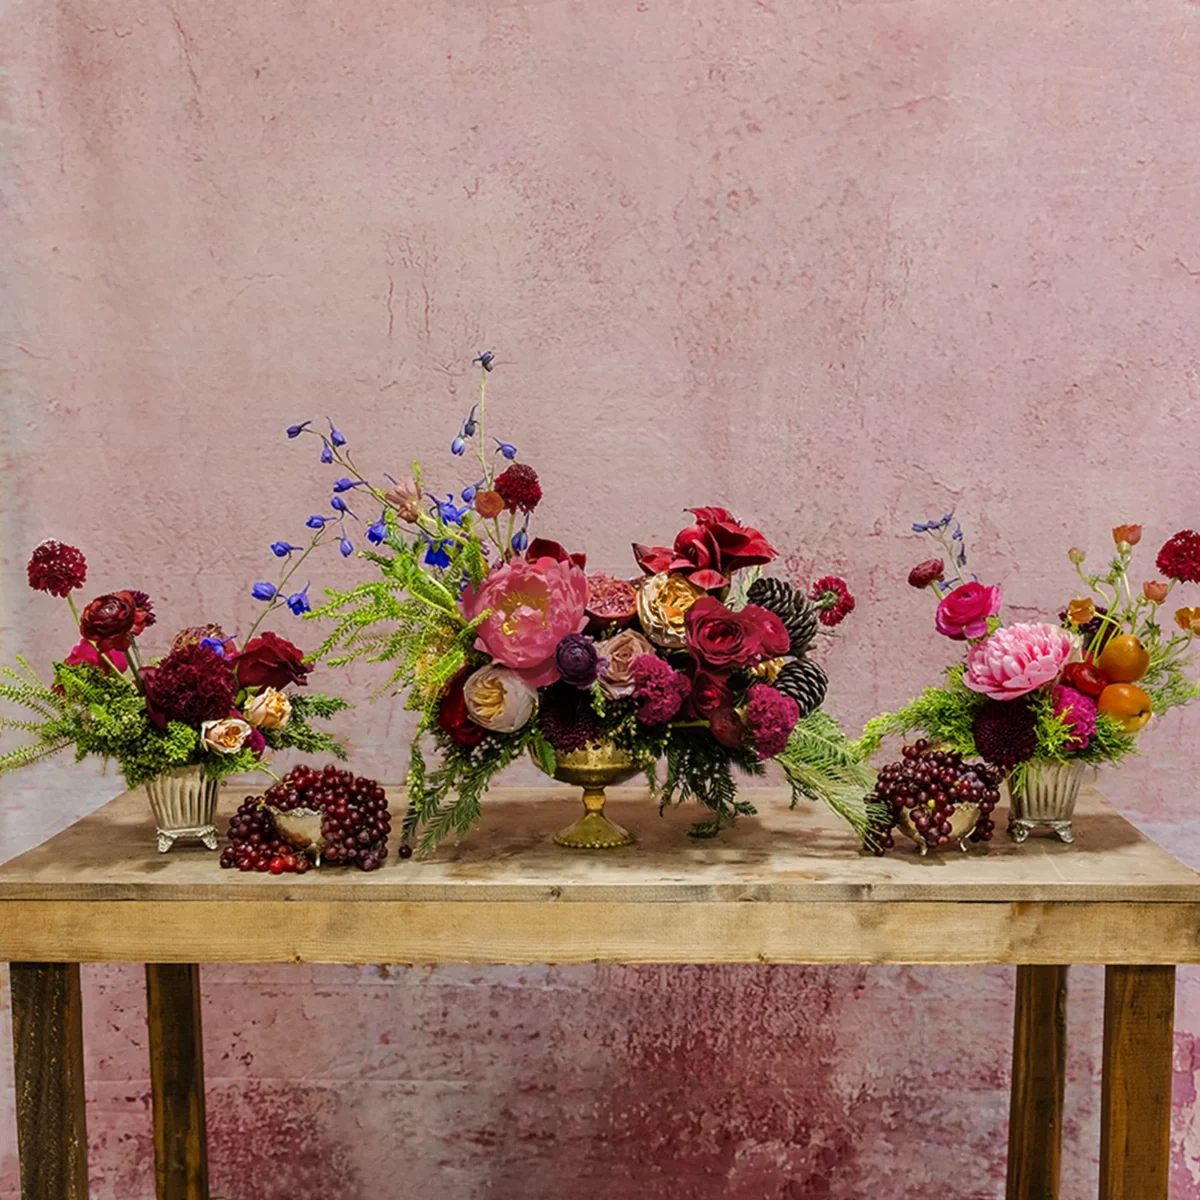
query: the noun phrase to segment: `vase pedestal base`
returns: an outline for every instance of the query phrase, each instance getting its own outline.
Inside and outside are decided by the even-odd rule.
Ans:
[[[578,849],[606,849],[634,844],[634,836],[604,815],[605,793],[603,788],[595,789],[585,788],[583,798],[585,815],[569,827],[554,835],[553,841],[560,846]]]
[[[169,830],[160,828],[156,830],[157,838],[157,846],[159,853],[168,853],[177,840],[198,841],[209,850],[215,851],[218,847],[218,834],[214,824],[200,827]]]
[[[1019,844],[1025,842],[1031,833],[1038,829],[1048,829],[1062,842],[1068,844],[1073,843],[1074,837],[1071,819],[1049,819],[1035,820],[1019,818],[1011,818],[1006,829],[1011,840]]]

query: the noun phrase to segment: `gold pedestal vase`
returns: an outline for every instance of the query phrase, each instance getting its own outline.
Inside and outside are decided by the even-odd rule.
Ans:
[[[216,850],[218,845],[215,818],[219,782],[205,777],[202,765],[194,765],[170,770],[146,783],[145,787],[155,819],[158,851],[166,854],[178,840],[197,840],[210,850]]]
[[[1072,819],[1081,786],[1089,770],[1089,765],[1081,762],[1058,762],[1034,759],[1028,763],[1021,786],[1017,788],[1008,787],[1011,807],[1007,833],[1014,842],[1023,843],[1035,829],[1049,829],[1061,842],[1070,843],[1074,840]]]
[[[605,741],[579,750],[557,754],[553,779],[582,787],[585,815],[553,837],[554,842],[565,847],[579,849],[609,849],[632,844],[635,840],[633,835],[609,819],[604,813],[606,786],[628,781],[640,772],[630,752]]]

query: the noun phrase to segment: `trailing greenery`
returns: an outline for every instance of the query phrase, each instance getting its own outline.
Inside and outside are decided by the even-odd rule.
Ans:
[[[660,811],[668,805],[694,799],[712,810],[714,815],[711,819],[693,824],[688,835],[697,838],[712,838],[742,815],[754,815],[757,810],[750,801],[739,796],[733,768],[753,777],[765,775],[765,765],[749,749],[725,747],[715,740],[707,728],[691,732],[683,728],[675,731],[665,749],[666,776],[660,795]]]
[[[292,693],[288,695],[291,705],[291,715],[286,725],[280,729],[262,731],[268,747],[273,750],[294,749],[304,753],[317,755],[330,754],[342,760],[347,759],[347,751],[341,742],[328,732],[314,728],[311,723],[312,718],[329,719],[338,712],[354,707],[341,697],[320,694]]]
[[[880,714],[868,721],[861,736],[853,745],[854,750],[865,763],[888,736],[904,736],[915,731],[923,731],[969,759],[978,756],[974,739],[974,721],[984,698],[966,687],[963,681],[965,664],[956,664],[947,669],[945,686],[928,688],[896,712]]]
[[[799,720],[791,735],[787,747],[774,759],[783,770],[792,789],[792,808],[802,799],[826,804],[851,825],[861,839],[865,839],[871,826],[880,826],[885,815],[884,806],[868,802],[867,798],[874,788],[876,773],[864,760],[855,743],[849,741],[834,718],[820,709]]]

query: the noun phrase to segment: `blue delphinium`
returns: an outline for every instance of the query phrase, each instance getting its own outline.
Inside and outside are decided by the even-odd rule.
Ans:
[[[281,540],[272,543],[270,547],[271,551],[276,557],[283,558],[288,557],[291,552],[303,549],[303,547],[294,545],[286,541]]]
[[[380,544],[387,538],[386,509],[381,515],[378,521],[368,527],[366,535],[369,542],[376,545]]]
[[[443,522],[447,524],[459,525],[466,514],[470,511],[469,507],[458,508],[454,502],[454,497],[452,493],[448,493],[445,501],[433,501],[435,509]]]
[[[333,489],[334,493],[343,493],[357,487],[365,485],[365,480],[354,481],[347,477],[341,477],[334,482]]]
[[[356,520],[358,520],[357,516],[349,508],[341,496],[335,494],[331,499],[331,507],[342,514],[348,514]]]
[[[294,593],[287,597],[286,604],[293,614],[299,616],[311,611],[308,595],[309,581],[301,591]]]
[[[306,526],[310,528],[319,530],[323,528],[326,523],[336,519],[317,514],[313,514],[306,520]]]
[[[277,593],[277,589],[274,584],[264,581],[255,583],[250,591],[254,599],[261,601],[270,601],[274,599]]]
[[[428,545],[423,561],[428,565],[447,569],[450,565],[450,559],[446,549],[452,544],[450,540],[440,540],[436,541],[426,534]]]
[[[340,447],[346,444],[346,439],[342,433],[334,427],[332,420],[327,415],[327,420],[330,427],[330,433],[329,437],[334,447]]]
[[[323,444],[320,456],[320,462],[324,464],[329,464],[333,462],[333,453],[332,448],[328,440],[323,437],[322,440]]]
[[[499,451],[504,458],[511,461],[515,459],[518,452],[516,447],[512,444],[500,441],[500,439],[493,438],[497,445]]]
[[[472,365],[480,365],[485,371],[490,372],[494,369],[494,352],[490,351],[486,351],[480,353],[477,357],[472,360]]]
[[[292,425],[287,428],[286,432],[289,439],[293,439],[299,436],[312,422],[311,419],[301,423]]]

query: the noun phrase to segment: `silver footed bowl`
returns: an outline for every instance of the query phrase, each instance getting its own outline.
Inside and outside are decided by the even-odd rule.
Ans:
[[[327,843],[322,831],[323,812],[309,808],[295,808],[285,811],[271,805],[264,805],[270,815],[280,838],[295,849],[303,851],[318,867]]]

